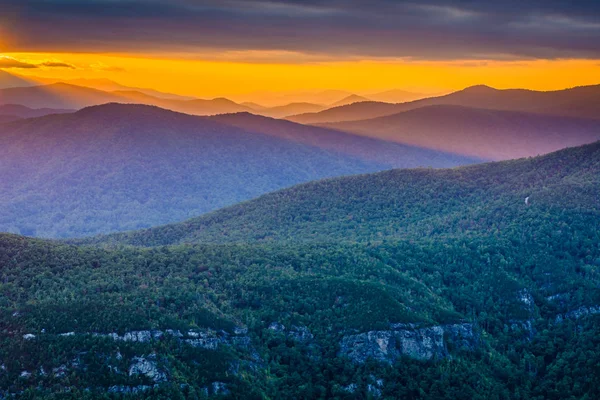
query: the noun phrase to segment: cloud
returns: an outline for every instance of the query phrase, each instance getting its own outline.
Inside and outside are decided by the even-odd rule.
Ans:
[[[15,51],[149,52],[154,53],[201,54],[225,52],[287,52],[315,56],[343,58],[359,57],[370,58],[378,57],[437,60],[473,59],[600,58],[600,2],[596,0],[571,2],[560,0],[510,0],[491,2],[464,0],[344,0],[175,0],[3,0],[3,12],[0,16],[0,26],[12,34],[7,43]]]
[[[51,60],[35,63],[19,60],[15,58],[6,56],[0,56],[0,69],[18,68],[19,69],[36,69],[41,67],[48,68],[66,68],[75,69],[76,67],[70,64],[60,61]]]
[[[77,69],[73,65],[63,62],[62,62],[47,61],[36,65],[38,66],[54,68],[62,68]]]
[[[25,62],[20,61],[16,59],[10,57],[6,57],[2,56],[4,57],[0,57],[0,68],[5,69],[12,68],[27,69],[31,69],[38,68],[38,66],[36,65]]]

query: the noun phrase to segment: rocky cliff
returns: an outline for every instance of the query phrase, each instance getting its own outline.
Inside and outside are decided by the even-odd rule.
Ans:
[[[476,346],[479,337],[474,331],[473,325],[468,323],[453,324],[423,327],[413,324],[392,324],[389,330],[372,331],[344,336],[340,343],[339,355],[349,357],[353,362],[364,363],[367,359],[372,358],[378,361],[392,363],[404,355],[414,359],[425,360],[449,357],[449,342],[455,347],[470,350]]]

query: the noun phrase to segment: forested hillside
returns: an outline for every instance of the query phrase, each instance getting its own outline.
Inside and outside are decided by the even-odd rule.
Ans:
[[[313,182],[273,193],[178,224],[90,239],[90,242],[123,243],[146,246],[188,243],[244,242],[249,240],[306,242],[335,241],[379,241],[391,239],[465,237],[478,235],[497,236],[510,233],[516,235],[534,235],[536,231],[549,229],[566,217],[585,225],[600,223],[598,208],[600,204],[600,141],[589,145],[568,149],[538,157],[439,170],[430,169],[392,170],[371,175],[355,176]],[[557,229],[561,235],[569,236],[578,225]]]
[[[148,227],[183,220],[287,186],[322,178],[383,170],[396,167],[434,166],[439,167],[473,163],[478,159],[416,148],[317,128],[304,127],[279,135],[276,120],[262,118],[250,128],[228,124],[226,119],[219,120],[176,113],[152,106],[109,104],[103,106],[91,107],[72,114],[54,115],[3,124],[0,130],[0,200],[3,205],[0,210],[0,230],[32,236],[53,237],[73,237]],[[307,142],[297,136],[307,134],[321,139]],[[335,135],[335,146],[326,146],[327,135]],[[261,123],[267,133],[262,133]]]
[[[174,398],[297,398],[544,399],[597,398],[600,394],[600,247],[600,142],[536,158],[443,170],[402,170],[329,180],[293,187],[181,224],[94,240],[111,246],[84,246],[5,235],[0,236],[0,366],[0,388],[21,398]]]

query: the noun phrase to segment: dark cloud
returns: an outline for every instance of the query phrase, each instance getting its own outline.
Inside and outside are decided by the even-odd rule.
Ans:
[[[28,69],[37,68],[37,65],[32,64],[24,62],[22,62],[13,58],[5,57],[0,57],[0,68],[4,69],[13,68],[24,69]]]
[[[34,69],[42,67],[51,68],[66,68],[75,69],[75,66],[70,64],[58,61],[47,61],[35,64],[19,60],[12,57],[0,57],[0,69],[7,69],[11,68],[22,69]]]
[[[0,0],[3,10],[0,20],[0,28],[8,37],[8,50],[29,51],[109,51],[200,52],[210,50],[280,50],[332,55],[338,57],[402,57],[422,59],[600,58],[600,1],[519,0],[495,1],[460,0],[456,1],[438,0],[409,1],[395,0],[344,1],[294,0],[163,0]]]
[[[44,62],[40,64],[36,64],[39,66],[55,68],[65,68],[74,69],[76,68],[72,65],[67,63],[61,62],[57,62],[47,61],[49,62]]]

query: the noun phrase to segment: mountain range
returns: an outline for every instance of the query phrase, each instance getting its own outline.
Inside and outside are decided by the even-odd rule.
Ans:
[[[204,115],[239,112],[251,112],[271,117],[280,118],[301,114],[318,112],[331,108],[359,102],[371,101],[375,99],[382,101],[396,102],[412,100],[426,96],[399,90],[393,90],[371,94],[367,97],[343,91],[308,92],[303,94],[280,95],[280,97],[266,98],[267,106],[251,102],[236,102],[222,97],[208,100],[158,91],[153,89],[127,86],[107,79],[80,78],[60,81],[44,78],[28,79],[2,71],[0,75],[0,104],[14,103],[35,108],[59,108],[78,109],[89,106],[103,104],[107,102],[138,103],[158,106],[176,111]]]
[[[226,99],[203,100],[199,99],[185,100],[156,97],[143,92],[132,90],[117,90],[111,92],[60,82],[52,84],[37,86],[10,88],[0,90],[0,104],[18,104],[32,108],[54,108],[79,109],[90,106],[108,103],[133,103],[153,105],[159,106],[177,111],[202,115],[244,111],[249,111],[250,109]]]
[[[593,142],[600,139],[600,119],[586,119],[510,111],[493,110],[451,105],[426,106],[387,116],[366,120],[324,124],[318,125],[324,127],[404,144],[492,160],[502,160],[539,155],[566,148]]]
[[[301,126],[291,122],[244,114],[208,118],[177,113],[151,106],[118,104],[108,104],[84,109],[75,113],[51,115],[4,124],[0,130],[0,195],[3,206],[0,212],[0,230],[44,237],[71,237],[146,227],[177,221],[293,184],[329,177],[377,171],[397,167],[431,166],[435,167],[452,166],[478,162],[478,158],[460,156],[314,127]]]
[[[442,96],[426,98],[405,103],[395,104],[372,102],[364,102],[331,108],[320,112],[304,114],[288,117],[289,120],[305,124],[317,124],[333,122],[354,121],[369,119],[390,115],[426,106],[437,105],[452,105],[500,110],[516,111],[582,118],[600,119],[600,85],[584,86],[561,90],[544,92],[520,89],[499,90],[483,85],[478,85]]]
[[[84,80],[73,80],[69,81],[42,85],[0,89],[0,104],[17,104],[32,108],[49,108],[80,109],[85,107],[113,102],[129,104],[133,103],[140,104],[152,105],[180,112],[198,115],[211,115],[240,112],[250,112],[267,116],[279,118],[286,117],[294,114],[325,110],[327,106],[310,103],[294,103],[273,107],[265,107],[254,104],[246,105],[237,103],[226,98],[204,99],[187,98],[183,96],[173,95],[146,89],[131,88],[108,81]],[[360,98],[354,97],[348,101],[359,100]]]

